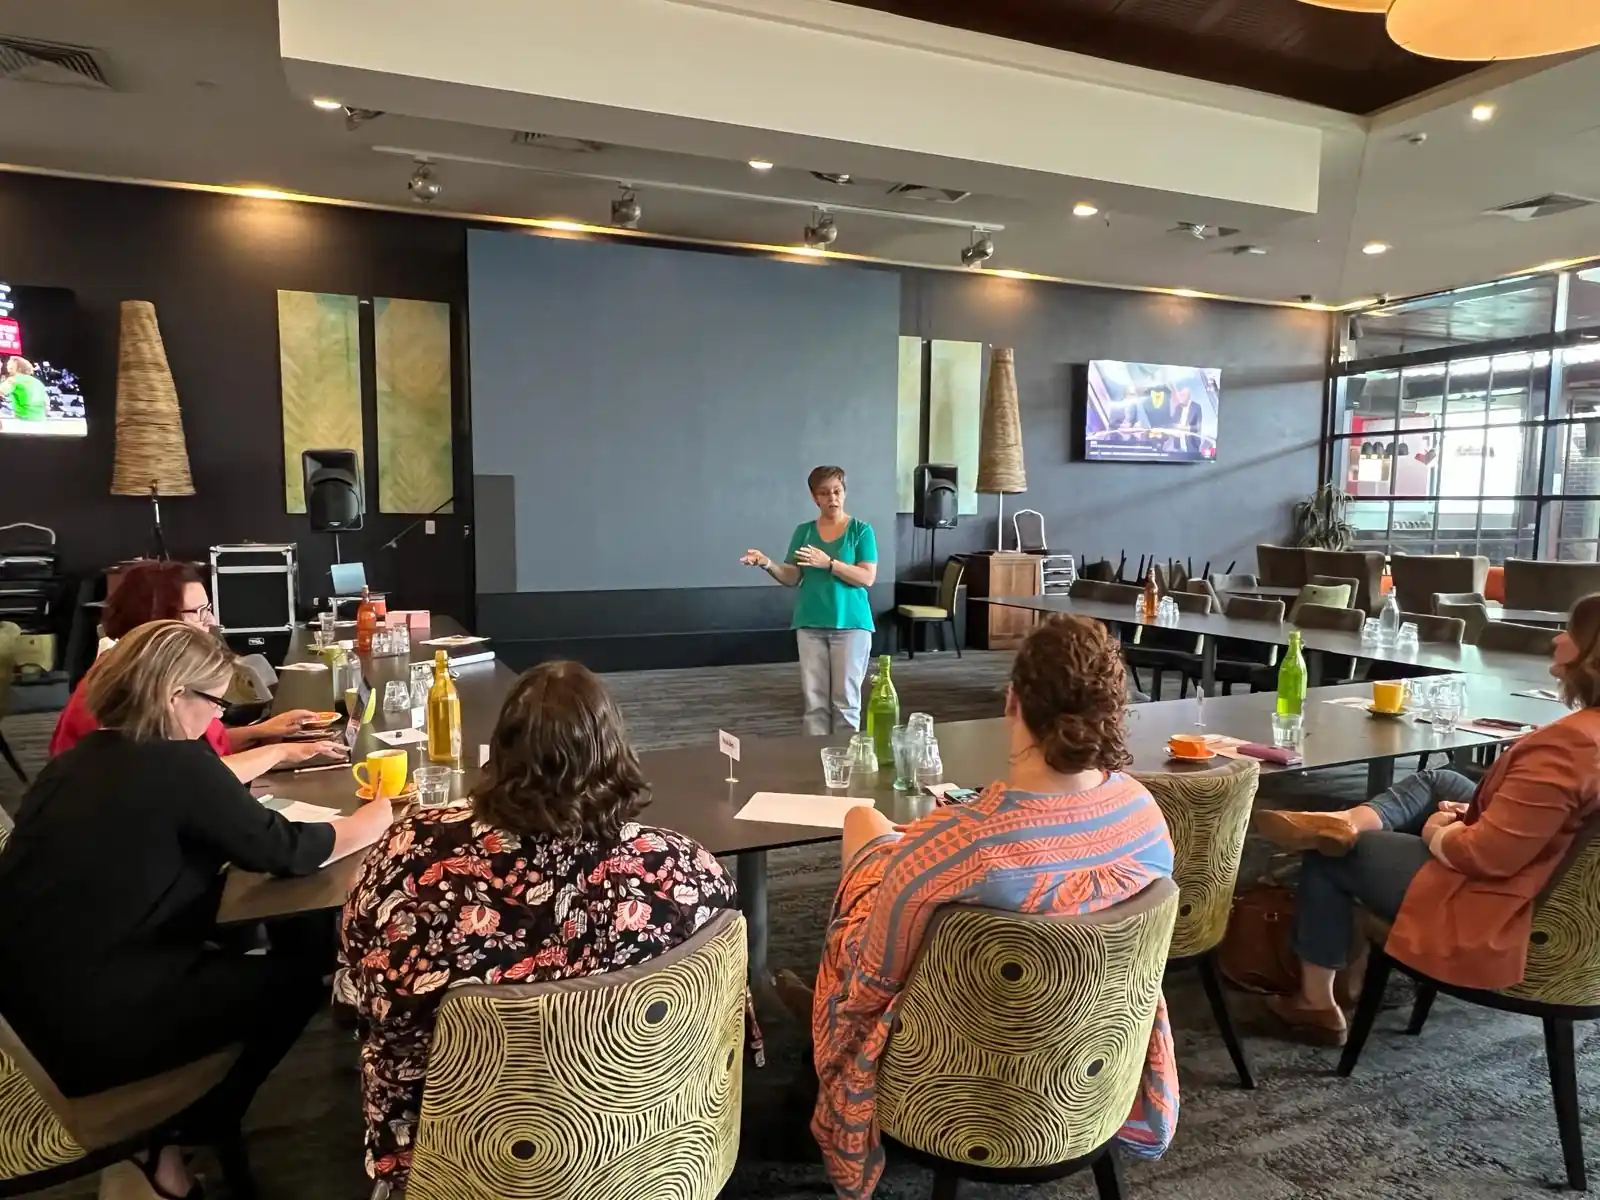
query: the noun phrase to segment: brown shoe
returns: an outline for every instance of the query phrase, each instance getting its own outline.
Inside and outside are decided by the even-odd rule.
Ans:
[[[1295,1035],[1296,1039],[1319,1045],[1342,1047],[1347,1040],[1348,1028],[1344,1013],[1337,1007],[1326,1009],[1306,1007],[1296,996],[1274,996],[1266,998],[1266,1006],[1269,1012]]]
[[[1255,813],[1252,824],[1254,832],[1281,848],[1293,851],[1316,851],[1332,858],[1348,854],[1356,840],[1359,831],[1341,814],[1282,810],[1261,810]]]

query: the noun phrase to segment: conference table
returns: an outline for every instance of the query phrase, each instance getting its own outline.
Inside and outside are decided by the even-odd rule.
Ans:
[[[812,794],[823,792],[820,750],[846,741],[845,733],[829,736],[745,737],[732,774],[712,735],[703,746],[641,753],[640,760],[652,797],[640,820],[686,833],[719,857],[734,857],[741,908],[747,918],[752,979],[766,979],[768,924],[768,854],[777,849],[838,841],[838,829],[740,820],[735,815],[757,791]],[[1317,688],[1307,699],[1302,761],[1291,766],[1262,763],[1265,775],[1366,763],[1373,791],[1388,785],[1396,759],[1412,755],[1461,752],[1509,740],[1516,734],[1486,735],[1459,729],[1447,734],[1407,719],[1375,719],[1363,709],[1329,702],[1370,696],[1370,684]],[[1129,708],[1128,734],[1134,772],[1191,771],[1207,768],[1169,759],[1165,746],[1171,734],[1203,732],[1270,744],[1275,694],[1261,693],[1134,705]],[[305,877],[280,879],[230,870],[218,920],[253,921],[342,905],[356,881],[364,856],[356,853]],[[1009,760],[1006,722],[998,717],[937,725],[946,781],[976,788],[1005,776]],[[460,797],[471,791],[480,749],[486,745],[515,673],[497,661],[457,668],[466,763],[456,785]],[[1510,694],[1551,684],[1532,682],[1538,661],[1519,655],[1520,670],[1467,676],[1467,717],[1492,717],[1541,726],[1565,714],[1565,707],[1551,700]],[[360,805],[348,766],[329,769],[274,772],[257,781],[255,791],[348,812]],[[891,771],[881,770],[869,782],[856,781],[847,794],[874,805],[899,824],[931,811],[933,798],[893,790]],[[326,708],[330,700],[330,674],[288,667],[281,674],[273,709]],[[410,663],[432,658],[419,633],[409,656],[364,659],[365,676],[381,697],[384,681],[408,678]],[[409,727],[410,714],[379,712],[357,737],[354,760],[383,745],[373,731]],[[298,631],[290,663],[308,658],[306,632]],[[459,626],[441,616],[428,636],[459,632]],[[412,768],[423,763],[421,747],[411,747]]]

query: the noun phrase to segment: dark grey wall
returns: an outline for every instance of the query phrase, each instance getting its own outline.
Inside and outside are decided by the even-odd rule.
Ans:
[[[907,271],[902,290],[902,334],[1014,347],[1029,491],[1005,498],[1007,547],[1014,545],[1009,514],[1022,507],[1043,512],[1052,549],[1079,554],[1081,562],[1128,552],[1130,571],[1142,554],[1193,559],[1196,571],[1209,559],[1218,570],[1234,559],[1250,570],[1257,542],[1280,540],[1290,532],[1290,504],[1315,488],[1330,318],[1327,314],[952,273]],[[1111,464],[1074,461],[1073,424],[1083,419],[1073,392],[1073,367],[1095,358],[1222,367],[1218,461],[1210,464]],[[937,535],[937,556],[995,547],[997,497],[979,496],[980,513]],[[904,515],[897,524],[900,577],[928,578],[929,536]]]
[[[510,513],[501,486],[482,489],[477,506],[480,590],[548,593],[773,586],[763,573],[738,565],[738,557],[751,545],[781,556],[797,523],[816,515],[804,481],[818,463],[841,464],[849,474],[849,511],[887,534],[893,529],[899,279],[893,273],[833,270],[760,258],[473,230],[468,239],[474,474],[512,479]],[[893,578],[894,538],[886,535],[879,568]],[[515,546],[515,571],[500,561],[508,544]],[[511,515],[515,532],[501,536]]]

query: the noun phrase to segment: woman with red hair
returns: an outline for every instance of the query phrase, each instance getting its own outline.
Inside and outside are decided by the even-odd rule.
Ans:
[[[102,619],[101,654],[137,627],[155,620],[181,620],[205,631],[216,628],[212,607],[198,572],[190,564],[165,561],[142,563],[129,569],[107,600]],[[215,718],[203,736],[238,778],[245,783],[278,766],[300,762],[319,754],[343,754],[342,744],[326,742],[284,742],[279,739],[299,731],[313,713],[308,710],[292,710],[255,725],[231,728]],[[48,749],[52,758],[74,745],[100,724],[85,702],[83,681],[79,683],[59,719]]]

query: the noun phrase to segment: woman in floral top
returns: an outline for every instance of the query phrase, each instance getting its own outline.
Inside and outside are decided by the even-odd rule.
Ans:
[[[717,912],[735,906],[735,886],[709,852],[685,836],[635,823],[647,789],[618,712],[597,677],[579,664],[558,661],[531,669],[514,685],[498,718],[490,760],[468,810],[428,810],[401,821],[370,854],[344,911],[336,997],[356,1010],[360,1026],[367,1172],[393,1189],[403,1187],[408,1175],[436,1012],[451,986],[555,980],[602,973],[642,963],[688,939]]]

